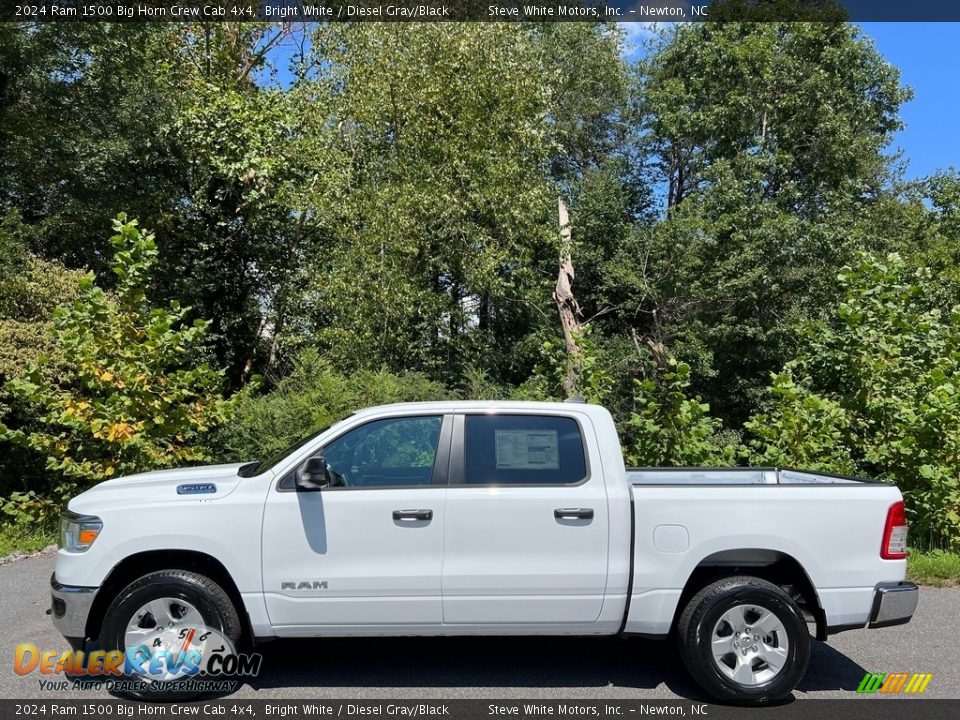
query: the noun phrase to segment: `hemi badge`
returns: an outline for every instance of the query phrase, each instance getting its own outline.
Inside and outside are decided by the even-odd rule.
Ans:
[[[177,494],[182,495],[207,494],[216,493],[217,489],[215,484],[211,483],[206,483],[202,484],[182,484],[177,487]]]

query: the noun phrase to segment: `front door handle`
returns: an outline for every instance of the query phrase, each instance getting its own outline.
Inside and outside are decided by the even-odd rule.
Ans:
[[[591,508],[558,508],[554,510],[554,515],[556,519],[593,519],[594,515],[594,510]]]
[[[394,520],[401,521],[430,521],[433,516],[433,511],[430,509],[414,509],[412,510],[395,510],[392,514]]]

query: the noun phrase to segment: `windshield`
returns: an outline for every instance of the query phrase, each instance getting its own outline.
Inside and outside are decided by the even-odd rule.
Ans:
[[[340,424],[347,418],[344,418],[332,424],[319,429],[285,449],[264,460],[251,462],[241,466],[238,470],[238,475],[242,477],[250,477],[262,474],[264,472],[271,469],[291,454],[307,444],[321,434],[333,427]]]

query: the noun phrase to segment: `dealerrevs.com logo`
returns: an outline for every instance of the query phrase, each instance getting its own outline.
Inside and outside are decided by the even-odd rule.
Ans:
[[[917,673],[898,672],[894,673],[867,673],[857,688],[857,693],[866,694],[880,693],[887,694],[920,694],[925,691],[933,676],[931,673]]]
[[[235,690],[236,681],[229,679],[240,676],[253,677],[259,673],[262,660],[261,654],[238,653],[230,640],[214,629],[198,624],[194,626],[159,627],[140,638],[123,651],[116,650],[72,651],[41,651],[36,644],[28,643],[16,645],[13,670],[19,675],[39,673],[41,690],[64,690],[72,684],[77,689],[105,688],[117,690],[167,689],[207,691]],[[50,676],[63,676],[61,681]]]

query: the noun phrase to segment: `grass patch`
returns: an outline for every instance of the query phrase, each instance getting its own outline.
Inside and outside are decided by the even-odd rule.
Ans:
[[[960,585],[960,553],[944,551],[937,549],[925,551],[911,549],[908,557],[907,572],[908,579],[919,584],[943,587]]]
[[[18,551],[29,553],[40,550],[49,545],[58,542],[53,532],[32,528],[28,528],[16,525],[6,524],[0,527],[0,559]]]

